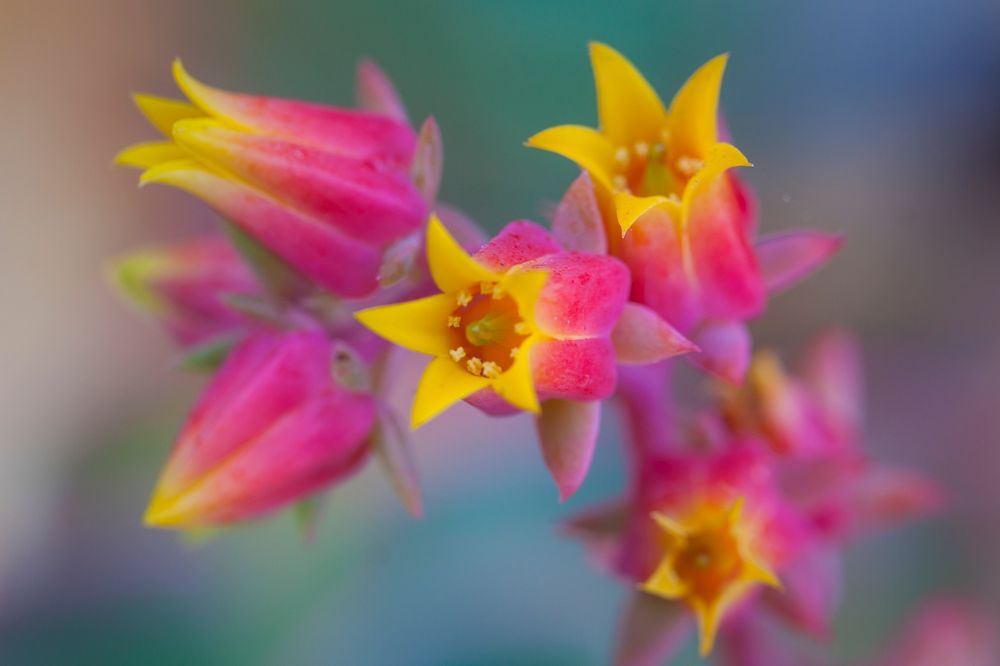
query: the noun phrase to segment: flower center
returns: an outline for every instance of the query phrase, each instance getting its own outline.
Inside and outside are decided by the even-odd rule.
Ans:
[[[697,531],[687,536],[674,561],[674,569],[679,579],[685,582],[692,596],[707,600],[717,599],[729,585],[739,579],[743,569],[743,562],[738,543],[729,525]]]
[[[520,317],[516,301],[504,292],[493,282],[483,282],[475,287],[459,292],[456,297],[457,307],[447,318],[447,325],[450,335],[449,353],[453,360],[471,374],[495,379],[512,365],[524,340],[528,337],[529,331],[527,325]]]
[[[661,195],[678,201],[688,181],[704,164],[702,160],[690,156],[674,155],[670,148],[670,134],[665,128],[657,141],[651,142],[640,141],[631,146],[619,146],[615,153],[616,170],[611,182],[616,190],[628,192],[640,196]]]

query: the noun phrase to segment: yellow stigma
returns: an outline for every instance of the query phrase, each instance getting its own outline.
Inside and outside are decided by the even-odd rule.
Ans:
[[[662,557],[659,567],[642,586],[645,591],[665,598],[685,601],[697,614],[701,635],[700,650],[703,657],[711,650],[719,623],[729,607],[743,597],[755,584],[780,585],[772,572],[759,561],[753,547],[756,531],[755,526],[743,516],[743,499],[727,506],[714,502],[703,502],[678,520],[657,511],[651,517],[661,529]]]

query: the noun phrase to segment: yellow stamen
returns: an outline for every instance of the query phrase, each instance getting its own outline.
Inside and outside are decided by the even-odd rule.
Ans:
[[[499,365],[490,361],[488,361],[482,364],[482,376],[491,379],[497,379],[501,374],[501,369]]]
[[[683,156],[677,159],[677,169],[686,176],[691,176],[701,169],[704,165],[704,161],[693,157]]]
[[[616,162],[623,166],[627,166],[629,162],[630,155],[628,149],[624,147],[620,147],[615,151],[615,155],[614,155]]]
[[[480,285],[480,293],[484,295],[489,295],[494,293],[495,287],[494,283],[488,282],[482,282]]]
[[[648,155],[649,149],[648,143],[644,142],[637,142],[634,146],[633,150],[639,158],[644,158]]]
[[[472,374],[478,376],[482,374],[483,370],[483,362],[477,357],[473,357],[467,361],[466,366],[468,371]]]
[[[519,347],[514,347],[510,349],[509,355],[511,359],[516,359],[518,355],[519,351]]]
[[[518,321],[514,326],[514,332],[519,335],[529,335],[529,330],[527,324],[522,321]]]
[[[463,290],[458,293],[457,298],[457,302],[459,306],[463,307],[467,306],[471,303],[472,297],[467,291]]]
[[[461,316],[448,316],[448,327],[453,328],[461,328]]]
[[[464,348],[460,346],[454,349],[449,350],[449,354],[453,360],[457,363],[461,361],[466,355]]]

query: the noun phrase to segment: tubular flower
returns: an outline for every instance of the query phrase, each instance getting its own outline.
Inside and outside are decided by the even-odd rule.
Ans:
[[[564,251],[548,233],[530,222],[512,222],[472,257],[455,242],[437,218],[432,216],[427,229],[426,247],[429,270],[440,294],[409,302],[366,309],[356,315],[372,331],[398,345],[433,357],[419,381],[412,409],[411,426],[418,427],[463,398],[492,415],[522,410],[538,414],[544,456],[565,498],[577,488],[589,466],[598,423],[597,401],[611,395],[616,381],[615,353],[610,334],[624,308],[628,290],[628,273],[622,264],[611,257]]]
[[[149,526],[185,528],[225,525],[256,517],[312,495],[355,471],[367,457],[377,409],[370,394],[343,385],[334,378],[335,344],[316,330],[279,333],[260,331],[249,336],[233,350],[189,416],[159,480],[144,519]]]
[[[196,345],[234,333],[242,328],[244,322],[240,315],[225,304],[224,297],[255,294],[260,287],[237,253],[223,237],[216,235],[206,236],[159,247],[133,251],[113,261],[109,270],[110,276],[125,298],[143,312],[157,319],[176,342],[185,347]]]
[[[662,531],[663,558],[657,569],[641,586],[646,592],[672,600],[684,600],[696,612],[701,634],[700,651],[703,656],[711,651],[719,623],[724,613],[735,603],[741,600],[754,585],[763,584],[779,587],[778,579],[754,552],[757,527],[744,514],[742,497],[728,506],[710,502],[700,503],[677,517],[654,511],[652,517]]]
[[[702,352],[689,358],[702,367],[734,383],[740,383],[748,361],[750,341],[744,322],[764,310],[767,290],[780,290],[824,262],[839,247],[839,237],[811,232],[788,233],[752,243],[755,213],[751,196],[730,169],[750,165],[737,148],[718,140],[717,122],[719,93],[727,56],[718,56],[696,71],[675,96],[668,110],[635,67],[615,50],[602,44],[592,44],[590,50],[597,91],[601,130],[578,126],[553,127],[530,138],[526,145],[558,153],[576,162],[585,172],[568,191],[560,210],[571,223],[556,218],[556,234],[579,233],[579,219],[594,216],[598,223],[585,226],[587,236],[603,235],[598,244],[625,262],[632,274],[631,300],[647,306],[698,344]]]
[[[611,47],[591,42],[590,53],[597,91],[600,130],[572,125],[553,127],[528,139],[528,145],[561,154],[575,162],[612,196],[617,222],[623,235],[649,210],[659,207],[668,213],[680,230],[685,230],[697,197],[712,190],[719,179],[729,168],[751,165],[740,151],[730,144],[718,142],[716,122],[721,81],[727,58],[724,54],[714,58],[697,71],[676,95],[668,111],[650,85],[629,61]]]
[[[387,80],[374,78],[374,66],[367,62],[361,71],[362,94],[381,113],[323,106],[304,102],[227,92],[206,85],[192,78],[176,60],[173,67],[174,79],[188,99],[184,102],[137,94],[135,101],[146,118],[166,136],[165,140],[135,145],[118,154],[117,162],[144,170],[139,183],[164,183],[187,191],[202,199],[307,278],[343,297],[362,297],[374,291],[383,254],[390,245],[417,230],[426,215],[427,204],[409,171],[417,149],[417,135],[405,120]]]

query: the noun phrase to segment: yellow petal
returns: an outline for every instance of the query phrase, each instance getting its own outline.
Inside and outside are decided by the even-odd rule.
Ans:
[[[447,354],[449,342],[447,324],[447,318],[458,306],[453,294],[440,294],[412,301],[370,308],[355,313],[355,318],[366,327],[378,335],[395,344],[417,352],[437,356]]]
[[[719,601],[707,602],[697,599],[692,599],[691,603],[697,617],[700,635],[699,646],[699,652],[702,657],[707,657],[712,650],[724,609]]]
[[[593,178],[607,188],[611,190],[612,173],[614,166],[614,147],[603,134],[592,128],[576,125],[563,125],[550,128],[536,134],[527,140],[526,145],[532,147],[556,153],[573,161],[581,168],[589,172]]]
[[[675,219],[679,218],[679,206],[675,201],[662,196],[639,197],[627,192],[615,192],[613,196],[616,214],[623,238],[630,228],[648,211],[659,206],[667,210]]]
[[[142,94],[134,94],[133,100],[141,112],[152,125],[162,133],[169,137],[171,133],[173,124],[179,120],[205,116],[203,112],[193,105],[187,102]]]
[[[228,123],[246,131],[253,131],[253,128],[238,120],[221,108],[220,103],[229,100],[232,106],[233,93],[229,93],[216,89],[197,80],[186,71],[180,59],[174,59],[172,68],[174,79],[177,84],[194,105],[202,111],[201,116],[208,115],[224,118]]]
[[[627,59],[614,49],[601,43],[591,42],[590,55],[596,85],[599,119],[602,130],[614,146],[630,146],[638,141],[650,141],[659,140],[661,131],[667,127],[667,116],[661,100],[647,81]]]
[[[174,161],[188,157],[187,153],[183,149],[171,142],[150,142],[131,145],[117,154],[114,160],[116,164],[147,169],[166,162]]]
[[[493,382],[492,387],[498,395],[517,408],[537,414],[541,412],[531,372],[530,352],[532,347],[541,339],[536,335],[532,335],[521,343],[515,362],[498,378]]]
[[[674,155],[704,159],[717,140],[718,105],[722,79],[728,58],[728,53],[714,58],[697,70],[677,93],[672,102],[670,112],[671,149]]]
[[[432,278],[439,289],[446,293],[454,293],[482,282],[496,282],[500,280],[500,276],[488,270],[473,259],[451,236],[435,214],[429,220],[426,239],[427,251],[427,258]]]
[[[411,414],[411,428],[416,429],[455,403],[490,385],[490,379],[468,373],[449,358],[437,357],[431,361],[423,373],[416,391]]]
[[[548,278],[547,271],[512,271],[503,277],[500,284],[502,290],[512,296],[518,305],[518,313],[533,331],[534,330],[535,310],[537,302]]]
[[[673,537],[678,539],[683,538],[687,534],[687,530],[679,522],[660,512],[654,512],[651,516],[655,523],[668,534]]]
[[[641,585],[642,589],[648,593],[668,599],[679,599],[684,597],[688,589],[686,585],[676,575],[672,558],[665,558],[650,577]]]
[[[682,219],[686,222],[694,201],[699,195],[708,190],[719,176],[729,169],[735,167],[748,167],[752,165],[742,153],[733,145],[726,143],[718,143],[713,146],[709,152],[701,169],[696,172],[687,183],[683,195]]]
[[[186,178],[193,173],[213,173],[202,164],[192,159],[185,158],[169,162],[162,163],[149,168],[140,175],[140,186],[150,183],[159,183],[171,185],[184,189],[187,182]]]

